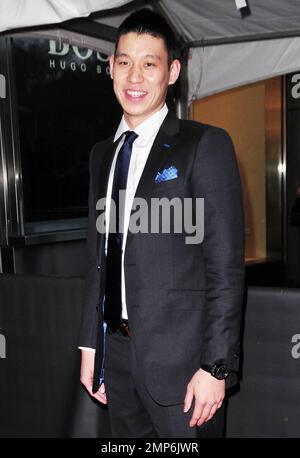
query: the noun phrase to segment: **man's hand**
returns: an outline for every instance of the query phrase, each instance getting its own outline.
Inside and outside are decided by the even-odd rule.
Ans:
[[[96,393],[92,392],[93,379],[94,367],[94,363],[95,353],[89,351],[81,350],[81,371],[80,380],[91,396],[103,404],[107,404],[107,400],[105,390],[105,386],[103,382]]]
[[[193,400],[195,397],[195,402],[193,414],[189,424],[190,427],[194,427],[195,425],[200,426],[205,422],[209,421],[221,406],[225,396],[225,381],[217,379],[207,372],[200,368],[194,375],[187,386],[186,396],[184,402],[184,413],[188,412],[191,406]]]

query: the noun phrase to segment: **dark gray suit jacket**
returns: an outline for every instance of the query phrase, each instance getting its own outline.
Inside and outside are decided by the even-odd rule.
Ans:
[[[150,395],[160,404],[167,405],[183,402],[187,383],[202,363],[211,364],[218,360],[224,360],[232,370],[238,371],[241,311],[244,283],[244,238],[242,192],[233,146],[229,136],[224,130],[195,122],[179,120],[169,112],[162,125],[154,142],[136,192],[136,197],[142,197],[149,202],[151,198],[204,197],[204,241],[199,244],[185,244],[186,233],[137,233],[128,233],[124,261],[126,292],[126,301],[134,348]],[[79,345],[96,348],[94,379],[94,392],[99,388],[99,374],[102,358],[102,308],[105,280],[105,256],[104,249],[105,237],[96,232],[96,201],[106,196],[107,182],[115,148],[111,138],[95,145],[90,156],[89,220],[87,248],[88,254],[88,269],[82,325]],[[178,178],[157,183],[155,177],[157,172],[174,165],[178,171]]]

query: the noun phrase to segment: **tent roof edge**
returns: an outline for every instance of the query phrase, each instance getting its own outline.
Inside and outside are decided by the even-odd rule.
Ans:
[[[276,39],[289,38],[300,36],[300,29],[296,30],[283,32],[273,32],[261,34],[253,34],[242,37],[240,36],[237,37],[219,38],[204,40],[206,39],[186,42],[184,45],[185,48],[191,48],[212,46],[219,45],[240,43],[254,41],[260,41]]]

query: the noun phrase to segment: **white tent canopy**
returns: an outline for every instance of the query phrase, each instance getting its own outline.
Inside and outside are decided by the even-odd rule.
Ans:
[[[259,41],[211,46],[203,48],[191,48],[190,53],[190,63],[188,67],[188,78],[189,82],[188,95],[189,102],[195,99],[197,99],[232,88],[300,70],[300,37],[290,38],[276,39],[264,41]]]
[[[4,31],[12,29],[49,24],[59,23],[70,19],[89,16],[93,12],[121,6],[129,2],[127,0],[1,0],[0,5],[0,31]]]
[[[117,27],[130,12],[144,4],[156,8],[164,14],[172,25],[186,47],[190,48],[188,64],[188,100],[197,99],[227,89],[277,75],[291,72],[300,69],[300,0],[248,0],[248,10],[237,10],[236,0],[156,0],[150,1],[102,0],[0,0],[0,31],[39,25],[59,23],[73,18],[86,17],[93,12],[91,22]],[[244,11],[248,14],[242,15],[240,11]]]

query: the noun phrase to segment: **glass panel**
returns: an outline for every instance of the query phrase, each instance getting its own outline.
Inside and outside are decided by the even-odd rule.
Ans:
[[[82,48],[65,43],[41,38],[29,38],[12,38],[12,53],[18,106],[17,107],[20,141],[24,206],[25,233],[31,233],[56,230],[86,227],[88,183],[88,155],[93,144],[111,135],[115,130],[119,122],[121,114],[120,108],[113,95],[112,82],[109,76],[108,57],[92,49]]]
[[[194,102],[191,111],[191,117],[197,121],[218,126],[227,130],[231,137],[235,147],[243,188],[245,219],[246,261],[251,262],[264,261],[269,258],[282,257],[282,232],[281,197],[282,175],[282,142],[281,77],[245,86],[220,93]]]

